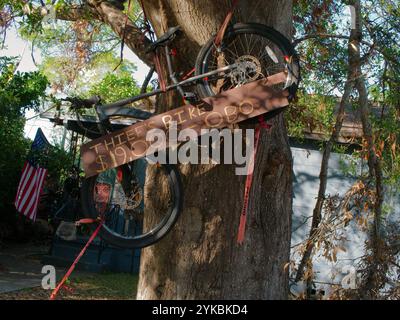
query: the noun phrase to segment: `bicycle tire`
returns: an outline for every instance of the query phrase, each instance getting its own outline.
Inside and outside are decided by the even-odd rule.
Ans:
[[[159,241],[168,234],[175,224],[182,210],[183,198],[183,194],[182,185],[179,172],[176,166],[168,164],[161,165],[166,172],[173,194],[173,204],[160,224],[145,234],[134,238],[127,238],[109,230],[104,224],[101,228],[99,234],[102,239],[109,244],[119,247],[132,249],[139,248],[143,248],[154,244]],[[96,175],[83,180],[81,194],[83,212],[85,217],[94,218],[98,217],[99,214],[95,206],[93,195],[95,185],[98,175]],[[130,170],[128,164],[118,167],[124,170]]]
[[[271,27],[257,23],[237,23],[227,30],[220,46],[222,51],[225,50],[223,46],[227,47],[239,35],[254,35],[262,37],[277,47],[281,52],[283,57],[288,57],[291,59],[285,62],[290,73],[294,78],[294,82],[289,86],[287,88],[289,92],[289,100],[294,99],[300,80],[300,68],[298,58],[294,48],[289,40],[279,32]],[[205,45],[203,45],[197,57],[195,67],[196,71],[196,75],[200,75],[210,71],[207,60],[212,51],[213,48],[215,48],[214,43],[215,37],[211,37]],[[201,99],[202,98],[215,95],[217,93],[211,87],[208,79],[202,79],[197,85],[197,91]]]

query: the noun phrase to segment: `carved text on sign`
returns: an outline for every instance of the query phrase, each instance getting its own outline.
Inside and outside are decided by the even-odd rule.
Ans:
[[[267,78],[252,82],[224,92],[215,96],[206,98],[198,105],[186,105],[152,117],[146,120],[127,127],[94,140],[82,146],[81,151],[82,162],[87,178],[104,171],[121,165],[142,157],[146,156],[152,143],[151,141],[146,141],[147,132],[153,129],[160,129],[166,132],[172,123],[176,123],[178,131],[190,128],[200,134],[201,129],[222,128],[288,105],[287,91],[278,90],[272,86],[286,81],[286,73],[279,73]]]

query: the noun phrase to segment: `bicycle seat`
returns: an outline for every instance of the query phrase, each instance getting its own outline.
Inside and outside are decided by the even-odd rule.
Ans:
[[[101,99],[99,96],[92,96],[91,98],[85,99],[77,97],[68,97],[60,100],[71,102],[71,107],[76,109],[91,108],[92,108],[99,103],[100,103]]]
[[[164,46],[175,38],[176,35],[180,33],[181,29],[180,26],[175,26],[177,27],[172,27],[168,29],[166,33],[165,33],[159,38],[150,45],[146,51],[146,53],[148,53],[154,51],[159,47]]]

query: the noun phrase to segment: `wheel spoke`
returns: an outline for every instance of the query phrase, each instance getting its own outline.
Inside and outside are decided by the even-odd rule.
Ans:
[[[134,166],[126,166],[126,168],[132,172],[123,175],[119,180],[114,177],[117,175],[110,170],[97,176],[92,191],[93,203],[95,210],[99,213],[104,212],[106,220],[104,227],[104,231],[112,235],[112,239],[118,239],[119,244],[129,241],[137,241],[134,239],[155,238],[155,232],[162,229],[162,233],[169,231],[162,228],[172,213],[172,207],[177,204],[173,196],[171,180],[168,176],[167,170],[158,170],[156,165],[146,165],[143,170],[147,173],[149,167],[151,167],[152,175],[147,179],[152,182],[147,194],[144,193],[144,186],[146,183],[147,177],[140,179],[136,176],[136,172]],[[151,215],[151,219],[147,219],[146,226],[143,225],[143,216],[146,211]],[[157,208],[150,207],[146,209],[146,203],[150,206],[156,205]],[[113,180],[113,185],[105,183]],[[112,210],[118,207],[122,210]],[[129,181],[125,180],[129,177]]]
[[[287,70],[287,65],[282,62],[284,54],[276,44],[268,38],[255,32],[240,32],[230,36],[229,38],[225,39],[221,47],[222,53],[218,52],[214,45],[211,48],[212,51],[204,65],[206,68],[203,72],[214,70],[221,67],[221,55],[223,55],[224,66],[234,63],[240,63],[238,67],[222,75],[208,79],[207,86],[211,89],[211,93],[215,94],[257,79],[261,76],[269,76]]]

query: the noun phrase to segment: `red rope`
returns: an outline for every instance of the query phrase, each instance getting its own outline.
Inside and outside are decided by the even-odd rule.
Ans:
[[[265,122],[264,117],[260,116],[258,119],[260,123],[256,127],[254,148],[247,172],[244,195],[244,200],[240,218],[237,241],[238,244],[242,244],[244,240],[245,231],[247,215],[249,199],[253,178],[253,175],[255,166],[255,162],[260,139],[261,128],[269,129],[271,126]]]
[[[193,68],[181,78],[181,80],[185,80],[189,78],[196,70],[196,68]]]
[[[237,240],[238,244],[242,244],[244,240],[246,222],[248,205],[249,201],[249,197],[252,184],[254,168],[255,160],[257,152],[260,137],[261,127],[256,125],[255,138],[255,143],[253,153],[247,170],[247,174],[245,186],[244,197],[244,201],[241,213]]]
[[[76,258],[71,266],[61,281],[58,285],[53,291],[50,296],[50,300],[54,300],[56,297],[59,291],[67,280],[75,268],[76,265],[79,261],[91,243],[95,238],[100,230],[104,222],[104,220],[100,220],[99,224],[93,233],[84,247]]]
[[[218,48],[221,43],[225,33],[227,27],[229,23],[233,16],[234,11],[238,3],[238,0],[233,0],[232,5],[232,6],[228,12],[223,23],[222,24],[218,32],[214,41],[215,44]]]
[[[271,125],[265,122],[264,116],[260,116],[258,117],[259,123],[262,128],[269,129],[271,128]]]

